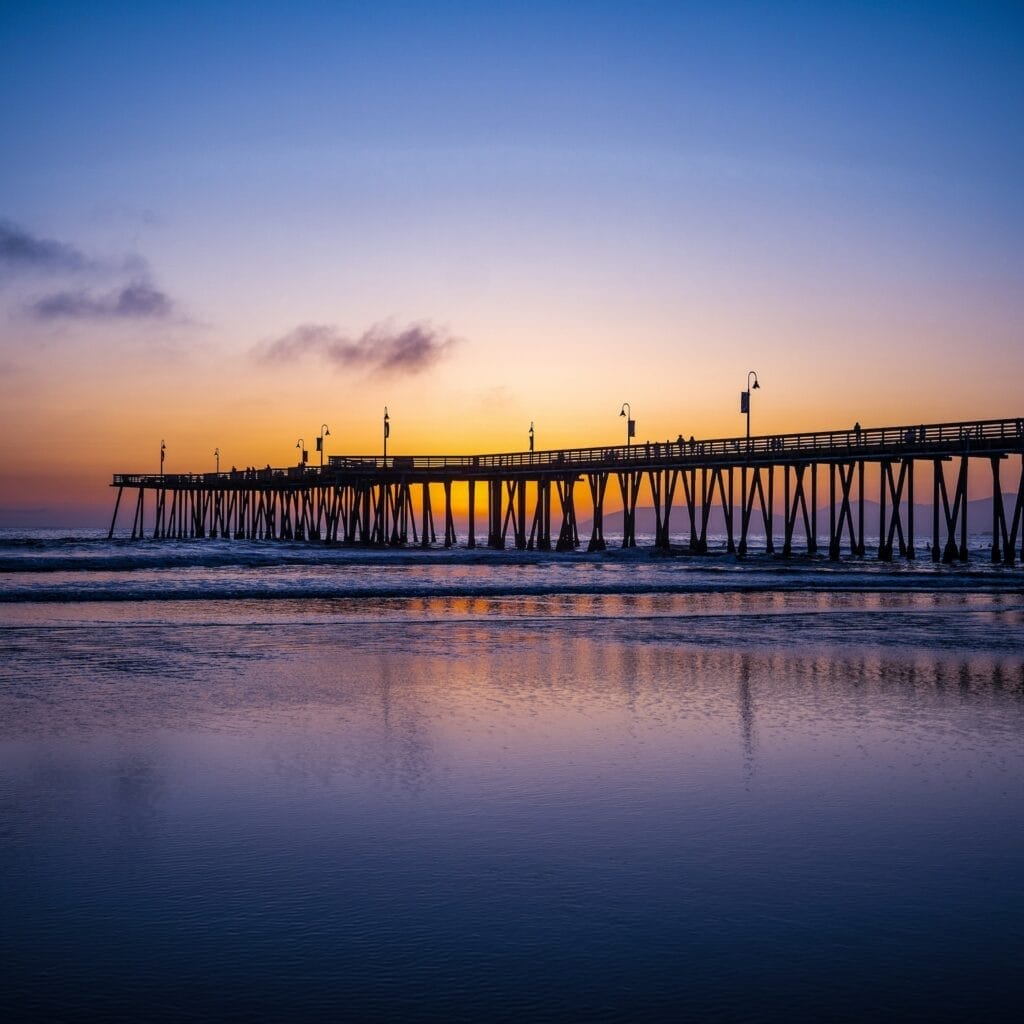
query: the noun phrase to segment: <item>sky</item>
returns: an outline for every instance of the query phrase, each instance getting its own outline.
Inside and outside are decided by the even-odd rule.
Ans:
[[[738,396],[754,369],[753,433],[1024,416],[1024,6],[993,3],[301,3],[54,3],[0,4],[0,526],[105,525],[112,507],[111,473],[157,471],[162,440],[168,472],[213,470],[218,448],[222,467],[294,464],[300,437],[309,450],[326,423],[328,455],[379,452],[384,406],[390,414],[389,454],[435,454],[524,450],[532,422],[538,449],[624,442],[623,402],[630,402],[639,440],[742,435]]]

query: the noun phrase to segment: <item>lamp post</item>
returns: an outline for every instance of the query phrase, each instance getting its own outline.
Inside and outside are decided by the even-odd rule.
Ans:
[[[532,454],[534,452],[535,444],[535,437],[534,424],[532,420],[531,422],[528,435],[529,441],[529,450]]]
[[[161,439],[160,448],[160,472],[161,478],[164,474],[164,465],[166,446],[165,441]]]
[[[746,428],[747,450],[750,451],[750,436],[751,432],[750,423],[750,415],[751,391],[760,388],[756,372],[752,370],[748,372],[747,391],[741,392],[740,411],[746,415]],[[751,385],[751,378],[753,382]]]
[[[620,411],[620,417],[627,418],[627,447],[629,447],[631,440],[635,435],[636,422],[632,417],[630,403],[624,402]]]
[[[386,469],[387,463],[387,443],[390,433],[390,419],[387,408],[385,406],[383,420],[383,446],[384,466]]]
[[[326,423],[321,426],[319,437],[317,437],[316,444],[317,451],[320,453],[320,467],[323,468],[324,446],[324,438],[330,435],[330,431]]]
[[[215,461],[216,473],[219,474],[219,462],[220,456],[219,445],[213,453],[215,457]]]
[[[307,462],[308,458],[308,452],[304,447],[304,439],[301,438],[297,440],[296,448],[300,450],[300,457],[299,464],[304,466]]]

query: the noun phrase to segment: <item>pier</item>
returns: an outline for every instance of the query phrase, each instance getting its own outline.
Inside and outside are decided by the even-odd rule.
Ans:
[[[125,491],[134,492],[131,538],[226,538],[375,546],[430,545],[459,543],[452,495],[462,493],[467,514],[465,545],[524,550],[605,550],[605,502],[622,509],[622,547],[636,547],[639,499],[649,496],[655,518],[655,549],[706,554],[712,514],[721,514],[727,551],[743,555],[754,549],[787,556],[800,553],[912,559],[917,556],[921,523],[915,522],[915,480],[927,479],[932,514],[923,529],[933,561],[967,561],[968,476],[981,472],[992,485],[992,563],[1013,564],[1024,557],[1024,418],[711,439],[686,439],[615,446],[456,456],[331,456],[326,465],[178,474],[115,474],[116,502],[108,536],[112,538]],[[1009,459],[1018,459],[1015,493],[1004,498],[1000,472]],[[866,524],[867,485],[877,496],[877,516]],[[870,553],[865,542],[868,525],[877,541]],[[827,500],[826,516],[819,516],[818,500]],[[478,496],[487,509],[479,516]]]

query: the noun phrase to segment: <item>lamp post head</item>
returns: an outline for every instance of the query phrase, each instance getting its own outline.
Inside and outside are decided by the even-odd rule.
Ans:
[[[752,389],[756,390],[760,388],[759,382],[758,381],[755,376],[754,384],[753,382]]]

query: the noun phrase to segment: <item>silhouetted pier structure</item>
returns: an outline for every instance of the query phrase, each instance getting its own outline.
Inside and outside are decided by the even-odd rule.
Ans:
[[[645,482],[654,508],[656,549],[706,553],[712,513],[720,510],[727,551],[745,554],[754,544],[771,554],[781,536],[781,555],[818,552],[821,529],[829,557],[866,555],[865,480],[878,485],[877,558],[916,558],[914,466],[931,463],[930,557],[948,562],[967,560],[968,473],[983,468],[992,480],[992,561],[1012,564],[1024,555],[1024,464],[1020,468],[1015,497],[1004,503],[1000,467],[1012,456],[1024,457],[1024,418],[715,439],[679,439],[669,442],[462,456],[332,456],[324,467],[267,468],[196,474],[114,474],[112,486],[119,488],[110,533],[112,537],[124,490],[136,490],[131,539],[214,537],[259,540],[303,540],[352,545],[437,544],[434,502],[441,495],[444,546],[458,543],[452,490],[462,487],[468,514],[466,546],[567,551],[586,543],[587,551],[605,550],[604,517],[610,482],[623,510],[622,546],[635,547],[638,502]],[[819,523],[818,499],[827,486],[828,523]],[[478,522],[477,489],[485,496],[486,517]],[[589,514],[589,537],[581,542],[582,511]],[[147,492],[152,497],[147,535]]]

